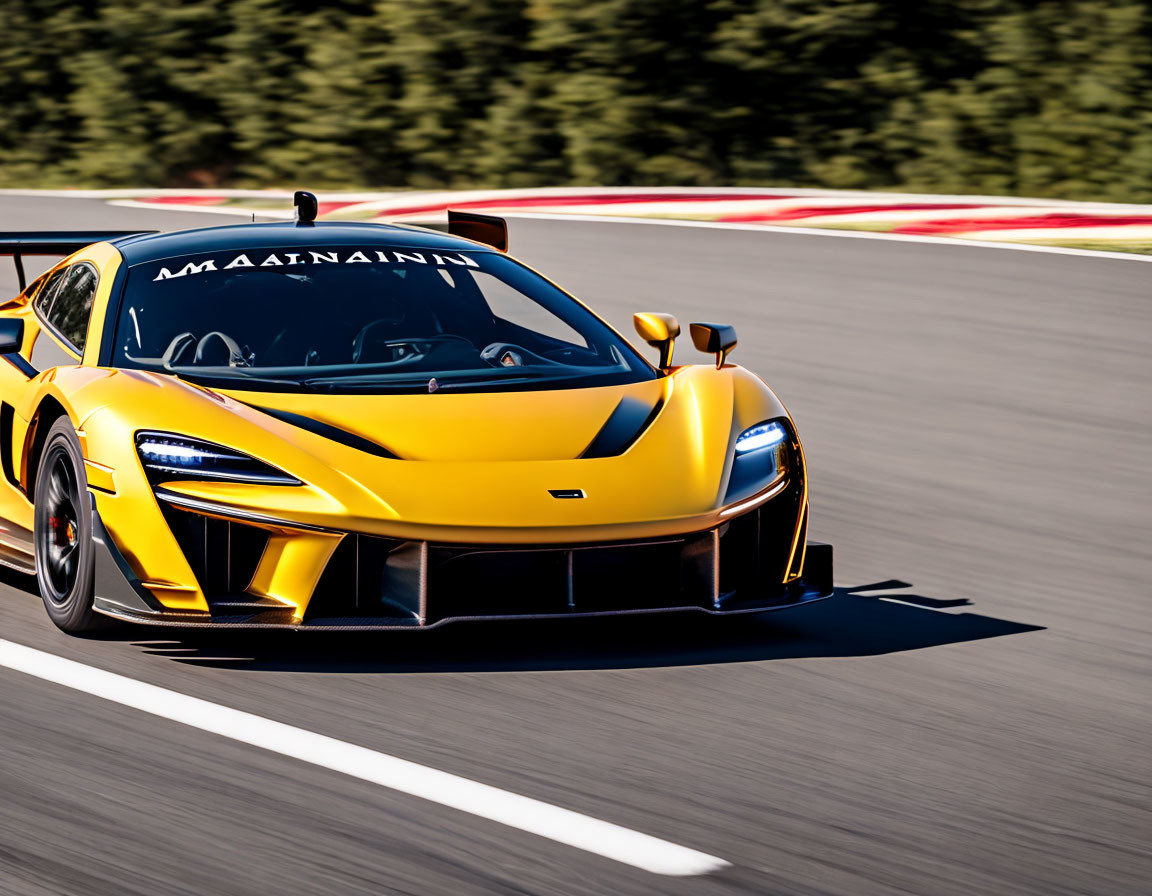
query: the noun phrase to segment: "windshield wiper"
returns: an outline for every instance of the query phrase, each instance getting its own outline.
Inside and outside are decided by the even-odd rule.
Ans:
[[[464,380],[453,382],[438,381],[438,391],[464,389],[481,388],[527,382],[541,382],[540,377],[520,376],[511,376],[493,379],[479,380]]]
[[[404,386],[419,386],[428,384],[429,377],[425,375],[415,377],[397,378],[393,375],[385,374],[362,374],[364,375],[319,377],[303,380],[302,383],[307,386],[369,385],[382,384]]]
[[[345,387],[351,389],[378,386],[394,387],[400,389],[426,389],[430,392],[458,389],[466,389],[478,386],[486,387],[540,380],[539,376],[521,375],[508,375],[495,378],[463,378],[453,381],[444,379],[447,374],[442,373],[437,375],[422,374],[416,377],[396,378],[395,374],[368,374],[357,376],[339,376],[311,379],[303,381],[306,386],[336,388]]]
[[[210,384],[222,388],[243,388],[244,384],[279,386],[287,387],[295,389],[310,388],[311,381],[294,380],[255,376],[247,374],[234,375],[230,374],[217,374],[180,370],[169,368],[165,371],[178,378],[202,385]]]

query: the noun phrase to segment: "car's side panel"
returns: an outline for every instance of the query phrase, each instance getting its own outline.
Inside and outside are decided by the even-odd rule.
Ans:
[[[16,414],[14,406],[7,400],[19,389],[26,388],[27,381],[15,366],[0,361],[0,556],[0,563],[26,571],[31,570],[33,509],[19,485],[17,447],[22,444],[27,432],[27,423]]]
[[[23,305],[0,310],[0,315],[22,319],[25,327],[23,347],[18,356],[9,356],[0,361],[0,412],[3,416],[0,433],[3,443],[0,447],[0,459],[4,474],[0,479],[0,525],[7,526],[12,536],[8,542],[18,540],[30,549],[30,541],[22,534],[31,531],[33,523],[33,508],[25,493],[25,484],[21,481],[29,427],[29,407],[39,385],[39,377],[29,377],[26,367],[32,353],[32,348],[39,334],[39,328],[35,316],[27,305]]]
[[[105,243],[90,247],[61,261],[40,278],[26,294],[0,308],[0,316],[20,318],[24,323],[24,342],[20,354],[0,360],[0,528],[0,545],[7,543],[10,548],[16,543],[31,550],[30,535],[33,524],[33,506],[28,497],[34,472],[29,463],[37,429],[37,418],[48,396],[68,410],[67,388],[61,389],[55,382],[60,371],[77,368],[81,360],[73,349],[47,327],[31,301],[37,286],[48,282],[52,274],[85,259],[96,267],[100,277],[90,319],[103,318],[104,307],[120,257],[113,247]],[[73,423],[79,423],[78,418],[72,414]],[[94,353],[99,347],[88,345]]]

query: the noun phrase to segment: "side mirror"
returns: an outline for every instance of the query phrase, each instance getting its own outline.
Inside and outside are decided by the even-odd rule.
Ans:
[[[508,252],[508,233],[506,220],[500,217],[456,211],[449,209],[447,213],[448,219],[448,233],[492,246],[503,252]]]
[[[633,315],[634,328],[644,341],[659,350],[659,367],[664,371],[670,367],[675,338],[680,335],[681,329],[677,320],[673,315],[653,312],[641,312]]]
[[[24,321],[18,318],[0,318],[0,354],[11,354],[20,352],[23,343]]]
[[[727,356],[737,346],[737,338],[735,328],[729,325],[704,323],[690,323],[691,337],[696,348],[703,352],[717,354],[717,370],[722,367]]]

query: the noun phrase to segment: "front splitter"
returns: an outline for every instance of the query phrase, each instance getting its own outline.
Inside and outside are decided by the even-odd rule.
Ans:
[[[788,600],[755,606],[742,605],[732,609],[716,609],[699,606],[681,606],[584,612],[504,615],[462,615],[448,617],[424,624],[414,619],[410,621],[387,617],[372,617],[320,618],[299,623],[261,621],[259,617],[266,614],[251,616],[213,617],[209,614],[175,613],[143,613],[97,598],[94,608],[97,612],[120,621],[149,626],[181,628],[231,630],[347,631],[429,631],[458,622],[506,622],[581,619],[613,617],[699,613],[717,617],[746,615],[790,609],[828,598],[834,592],[806,589]]]

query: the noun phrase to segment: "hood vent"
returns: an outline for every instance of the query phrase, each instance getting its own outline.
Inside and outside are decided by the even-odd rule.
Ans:
[[[291,412],[252,405],[254,409],[288,424],[305,430],[322,437],[372,455],[390,459],[399,459],[397,455],[377,443],[330,424],[324,423],[303,415]]]
[[[663,407],[663,399],[658,399],[654,405],[632,397],[624,397],[620,401],[601,429],[580,456],[582,458],[602,458],[619,456],[629,449],[643,434],[655,419]]]

